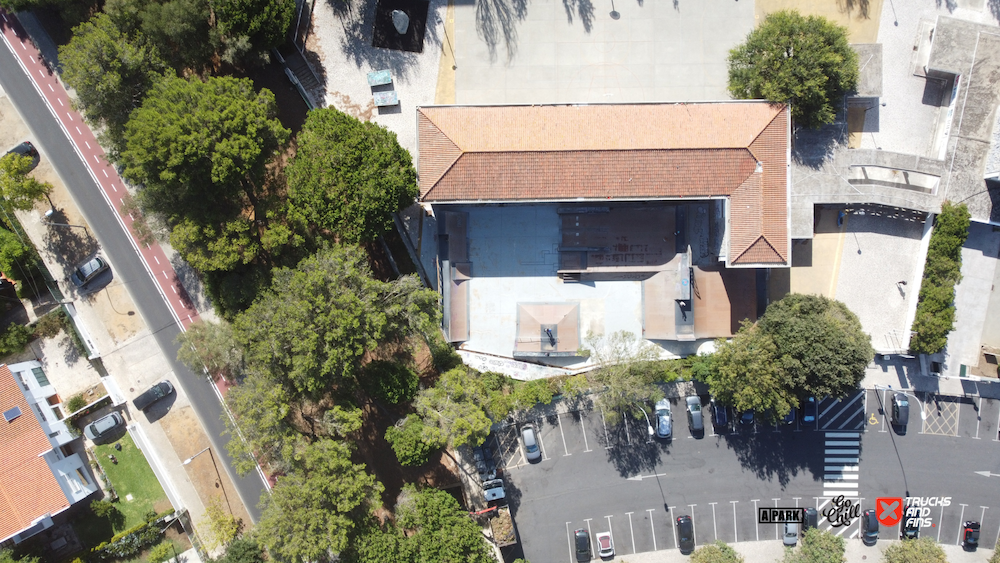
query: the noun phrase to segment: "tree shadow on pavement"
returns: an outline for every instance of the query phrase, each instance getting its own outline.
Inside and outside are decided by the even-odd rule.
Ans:
[[[835,150],[847,143],[847,133],[846,112],[839,111],[834,122],[816,129],[802,127],[796,127],[793,133],[792,159],[795,163],[818,170],[831,159]]]
[[[97,252],[98,248],[97,242],[86,227],[69,225],[67,215],[60,209],[56,209],[47,219],[43,219],[42,223],[46,230],[43,238],[45,247],[51,250],[52,256],[67,271],[71,270],[93,254]]]
[[[345,35],[341,39],[340,49],[344,56],[359,68],[366,66],[377,69],[391,69],[394,81],[411,78],[411,69],[418,62],[418,54],[405,51],[372,47],[376,14],[376,0],[328,0],[336,18],[340,21]],[[440,43],[436,33],[438,18],[435,8],[436,3],[432,3],[428,16],[424,39],[424,51],[430,49],[435,52]]]
[[[790,481],[791,477],[798,475],[800,471],[810,471],[814,477],[822,479],[823,445],[823,434],[814,432],[773,432],[773,426],[762,425],[755,434],[749,428],[727,434],[723,437],[728,447],[734,451],[741,466],[750,471],[761,481],[777,481],[783,490]]]
[[[589,0],[563,0],[563,5],[565,9],[568,23],[572,24],[574,20],[574,14],[576,14],[584,28],[584,31],[589,34],[592,30],[594,18],[594,8],[593,3]]]
[[[506,52],[506,62],[512,61],[517,53],[517,24],[527,16],[527,0],[476,0],[476,27],[478,36],[486,43],[491,63],[497,61],[498,47],[501,41]],[[563,0],[569,15],[571,7],[565,2],[572,2],[579,5],[577,9],[586,28],[588,22],[592,22],[592,5],[587,16],[583,15],[588,11],[584,4],[589,4],[589,0]]]
[[[662,455],[669,454],[669,443],[651,441],[646,430],[646,423],[630,420],[628,424],[622,423],[607,426],[607,439],[603,436],[598,436],[598,444],[606,449],[608,459],[622,477],[627,478],[637,476],[644,472],[654,472],[661,460]]]

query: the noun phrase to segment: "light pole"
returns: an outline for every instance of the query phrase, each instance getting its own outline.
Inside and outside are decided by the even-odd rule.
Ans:
[[[86,226],[69,224],[52,222],[51,218],[54,213],[54,209],[50,209],[44,213],[43,221],[46,225],[57,226],[70,227],[83,228],[89,235],[89,231]]]
[[[209,446],[200,451],[183,461],[181,465],[188,465],[198,456],[207,451],[208,451],[212,460],[213,466],[217,475],[219,487],[221,488],[228,507],[229,509],[230,515],[233,515],[233,511],[221,478],[221,474],[218,469],[217,464],[214,458],[214,454]]]
[[[647,421],[647,425],[648,435],[651,439],[654,434],[654,430],[649,419],[648,415],[642,406],[637,406],[643,413]]]

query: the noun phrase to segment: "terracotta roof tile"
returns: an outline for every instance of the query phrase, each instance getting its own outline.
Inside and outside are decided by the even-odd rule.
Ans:
[[[22,393],[14,376],[6,365],[0,365],[0,411],[4,412],[16,406],[20,408],[22,415],[10,422],[0,419],[0,473],[0,539],[6,538],[30,526],[34,520],[43,515],[58,512],[70,504],[47,464],[40,455],[53,449],[33,411]]]
[[[606,199],[668,199],[684,197],[730,196],[730,263],[734,265],[788,264],[788,120],[786,107],[751,101],[722,103],[525,106],[438,106],[417,108],[421,199],[428,202]],[[763,236],[772,254],[756,243]],[[756,258],[774,258],[757,263]]]

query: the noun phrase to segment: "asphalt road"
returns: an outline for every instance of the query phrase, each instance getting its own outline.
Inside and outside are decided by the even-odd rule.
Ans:
[[[843,494],[863,511],[874,507],[877,497],[951,496],[950,506],[932,509],[933,527],[921,532],[943,543],[956,544],[961,520],[982,520],[982,547],[993,548],[1000,520],[1000,477],[981,477],[974,471],[1000,472],[996,426],[1000,411],[1000,401],[975,400],[927,402],[927,421],[920,419],[920,407],[912,407],[911,423],[903,434],[883,422],[877,391],[865,391],[842,401],[820,401],[819,418],[814,424],[762,425],[715,430],[709,427],[702,438],[690,435],[681,400],[673,404],[674,438],[669,443],[648,438],[645,421],[605,421],[600,411],[578,411],[531,418],[539,430],[544,456],[538,464],[525,464],[519,445],[517,425],[497,433],[500,454],[506,463],[507,492],[526,559],[544,561],[574,561],[571,542],[573,530],[583,528],[593,534],[611,530],[618,555],[677,548],[674,520],[681,515],[693,516],[697,546],[720,539],[727,542],[777,539],[781,526],[757,523],[757,507],[816,506],[822,511],[831,507],[831,493]],[[844,526],[834,526],[821,518],[820,527],[859,542],[859,518],[850,518]],[[898,526],[882,530],[881,538],[898,538]],[[855,455],[859,463],[847,461],[842,455]]]
[[[113,268],[115,277],[123,282],[143,318],[163,352],[201,422],[253,520],[258,520],[260,515],[257,505],[265,486],[256,472],[241,478],[232,468],[222,435],[225,428],[221,418],[223,410],[210,381],[202,375],[197,375],[176,360],[178,347],[173,341],[180,330],[175,320],[117,219],[66,136],[9,50],[4,46],[0,51],[0,84],[23,117],[34,135],[32,141],[43,149],[71,193],[77,205],[88,222]]]

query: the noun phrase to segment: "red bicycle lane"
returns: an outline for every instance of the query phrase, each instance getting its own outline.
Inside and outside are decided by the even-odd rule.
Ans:
[[[159,291],[183,331],[200,317],[198,312],[162,248],[157,244],[142,244],[134,234],[133,224],[137,218],[123,207],[123,201],[128,194],[125,184],[114,167],[110,165],[95,136],[80,114],[73,109],[69,96],[61,82],[45,61],[14,15],[0,10],[0,34],[23,68],[85,163],[106,201],[113,209],[135,250],[141,257],[149,275],[153,278]]]

